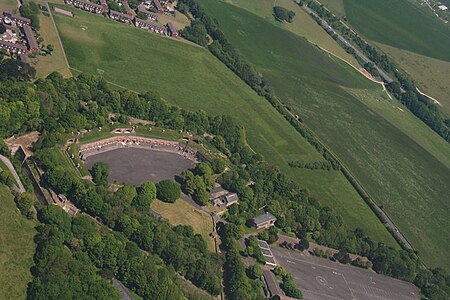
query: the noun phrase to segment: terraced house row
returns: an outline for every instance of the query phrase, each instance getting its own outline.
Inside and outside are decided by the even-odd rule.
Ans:
[[[0,20],[1,27],[0,38],[0,48],[4,49],[12,54],[17,54],[23,61],[27,60],[25,54],[38,51],[39,49],[38,43],[31,27],[31,20],[8,12],[3,12],[2,16]]]
[[[165,26],[158,23],[158,15],[148,10],[148,2],[144,2],[138,5],[137,10],[138,13],[142,13],[146,15],[148,19],[144,20],[135,16],[136,12],[130,7],[127,1],[122,1],[121,4],[124,8],[125,12],[120,12],[109,8],[106,0],[100,0],[100,5],[86,0],[65,0],[65,3],[89,12],[99,14],[107,14],[112,19],[127,24],[134,24],[136,27],[147,30],[152,33],[163,35],[167,35],[175,38],[179,37],[178,31],[170,21]],[[153,0],[151,8],[162,14],[165,11],[158,0]]]

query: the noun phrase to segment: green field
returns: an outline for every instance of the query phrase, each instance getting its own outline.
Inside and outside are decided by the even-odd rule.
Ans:
[[[166,203],[158,200],[154,200],[151,205],[151,208],[166,219],[173,225],[189,225],[193,227],[194,232],[200,234],[206,242],[211,252],[215,252],[215,246],[214,241],[211,236],[213,229],[213,222],[211,216],[195,208],[182,199],[178,199],[175,203]]]
[[[376,45],[384,52],[391,56],[405,71],[413,77],[421,91],[431,96],[440,102],[443,111],[450,115],[450,62],[436,59],[400,49],[377,43]]]
[[[277,165],[301,185],[306,187],[325,204],[332,205],[336,203],[356,203],[351,209],[343,210],[342,214],[351,228],[361,227],[376,240],[396,246],[395,241],[340,172],[313,171],[301,169],[293,169],[288,166],[288,162],[294,160],[316,161],[323,158],[276,112],[264,98],[259,97],[245,84],[207,51],[201,48],[159,37],[101,17],[76,10],[76,18],[70,18],[55,14],[55,18],[71,67],[96,74],[99,69],[107,80],[117,82],[134,90],[156,90],[167,100],[188,109],[202,109],[212,114],[223,113],[239,118],[247,129],[248,140],[251,147],[262,154],[269,161]],[[359,74],[353,74],[344,82],[352,86],[351,82],[360,78]],[[303,39],[299,38],[307,45],[307,50],[314,54],[320,53]],[[331,60],[322,54],[319,59],[324,65]],[[327,77],[327,71],[320,70],[321,74]]]
[[[375,239],[396,246],[395,242],[384,227],[366,205],[361,200],[359,196],[341,173],[303,170],[289,168],[288,162],[294,160],[316,161],[322,159],[319,155],[270,105],[266,100],[258,96],[246,85],[207,51],[201,48],[159,37],[101,17],[76,10],[76,17],[72,19],[59,15],[55,18],[71,67],[94,73],[100,68],[104,77],[108,80],[122,84],[134,90],[156,90],[168,101],[189,109],[203,109],[209,113],[218,114],[222,113],[234,116],[242,121],[246,128],[250,146],[272,163],[277,165],[301,185],[307,187],[318,199],[331,206],[337,201],[348,203],[356,203],[343,212],[348,225],[353,228],[360,226]],[[321,56],[323,64],[332,63],[327,56]],[[318,53],[313,47],[308,46],[309,52]],[[354,78],[361,77],[355,73]],[[366,222],[360,223],[362,217]],[[321,69],[322,74],[327,73]]]
[[[370,40],[384,44],[441,60],[450,61],[450,27],[432,16],[421,8],[416,6],[405,0],[344,0],[345,13],[349,23],[359,31],[363,35]]]
[[[381,89],[366,82],[352,69],[338,61],[334,62],[308,48],[302,40],[289,32],[279,29],[263,19],[227,3],[210,0],[201,0],[205,7],[218,21],[225,34],[230,40],[269,80],[278,96],[290,105],[306,122],[326,145],[332,149],[362,184],[376,202],[384,208],[401,230],[422,255],[425,262],[431,265],[444,265],[450,268],[450,262],[447,258],[447,252],[450,239],[448,235],[450,204],[445,199],[450,199],[450,146],[436,134],[410,113],[396,101],[391,101]],[[354,210],[354,202],[335,199],[334,203],[327,203],[343,210]],[[366,222],[361,215],[360,223]]]
[[[305,38],[312,43],[324,48],[349,62],[356,67],[360,66],[354,56],[349,54],[329,35],[302,9],[293,0],[227,0],[225,1],[237,6],[246,9],[272,23]],[[281,6],[295,12],[295,16],[292,23],[276,21],[273,15],[273,6]]]
[[[12,195],[7,187],[0,185],[0,267],[0,299],[26,299],[27,282],[31,281],[32,276],[30,270],[33,263],[33,256],[35,249],[33,238],[35,234],[34,223],[24,218],[17,209]]]

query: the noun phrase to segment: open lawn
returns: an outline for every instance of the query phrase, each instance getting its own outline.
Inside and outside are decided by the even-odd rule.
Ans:
[[[423,55],[446,61],[450,61],[450,27],[432,16],[421,8],[414,5],[406,0],[344,0],[345,12],[349,23],[359,31],[363,35],[370,40]]]
[[[34,222],[25,219],[20,213],[16,207],[12,195],[6,186],[0,184],[0,267],[0,299],[25,299],[26,295],[27,285],[32,277],[30,270],[33,263],[33,256],[35,249],[33,238],[35,234]]]
[[[48,18],[41,13],[39,16],[40,23],[40,27],[39,34],[43,39],[43,43],[45,46],[49,44],[53,45],[54,49],[52,55],[44,56],[39,55],[35,58],[30,60],[32,64],[36,69],[37,73],[36,77],[45,77],[49,74],[56,71],[60,73],[65,77],[71,77],[72,75],[67,66],[64,56],[63,50],[58,39],[57,32],[53,21],[50,15]],[[44,1],[37,1],[42,5],[46,6],[48,2]]]
[[[15,13],[18,9],[18,4],[16,0],[1,0],[0,3],[0,12],[7,11],[13,12]]]
[[[210,251],[214,252],[215,250],[214,241],[210,235],[213,230],[213,222],[211,216],[195,208],[182,199],[178,199],[175,203],[166,203],[158,200],[154,200],[151,205],[151,208],[166,219],[173,225],[191,225],[195,233],[201,234],[204,239],[208,244]]]
[[[321,140],[332,149],[362,184],[377,204],[383,205],[384,209],[419,252],[426,263],[433,266],[442,265],[450,268],[450,262],[447,258],[447,247],[450,242],[448,233],[450,205],[445,199],[450,199],[450,146],[443,140],[411,114],[396,101],[389,102],[389,98],[378,87],[363,81],[356,72],[336,59],[336,63],[312,52],[295,36],[246,11],[225,3],[211,0],[201,0],[209,12],[216,18],[228,38],[269,80],[278,96],[300,115]],[[354,210],[359,199],[352,200],[336,198],[326,203],[340,210]],[[362,213],[357,220],[361,225],[367,221]]]
[[[307,40],[324,48],[336,55],[348,61],[356,67],[360,66],[355,57],[349,54],[333,39],[302,9],[292,0],[227,0],[226,2],[245,9],[263,18],[268,21],[307,39]],[[273,15],[273,6],[281,6],[295,12],[295,16],[292,23],[276,21]]]
[[[419,89],[423,92],[438,100],[441,104],[442,109],[450,116],[450,62],[436,59],[411,52],[382,44],[376,43],[376,44],[381,50],[389,55],[407,72],[412,76],[418,85]]]
[[[320,0],[320,4],[321,3],[336,15],[341,17],[346,15],[345,14],[344,0]]]
[[[246,128],[249,144],[256,151],[260,153],[270,162],[278,166],[295,181],[311,190],[322,203],[338,208],[335,203],[359,203],[349,211],[345,211],[342,215],[349,215],[347,224],[353,228],[360,226],[375,239],[396,246],[395,242],[370,209],[366,206],[353,188],[340,172],[319,172],[290,168],[287,163],[293,160],[316,161],[323,159],[264,98],[259,97],[245,84],[207,51],[201,48],[159,37],[118,23],[102,17],[76,10],[76,18],[54,15],[71,67],[97,74],[99,70],[108,81],[117,82],[134,90],[156,90],[168,101],[191,110],[202,109],[211,114],[223,113],[239,118]],[[373,85],[362,80],[362,76],[356,73],[346,73],[346,78],[341,78],[342,72],[320,67],[332,63],[329,57],[321,53],[302,38],[297,37],[298,44],[292,44],[296,54],[305,52],[314,63],[308,63],[307,71],[352,87]],[[305,80],[303,76],[296,80]],[[291,84],[297,84],[295,79]]]

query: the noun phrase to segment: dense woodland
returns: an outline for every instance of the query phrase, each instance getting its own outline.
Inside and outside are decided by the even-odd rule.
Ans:
[[[39,228],[33,281],[29,290],[30,299],[60,298],[75,299],[82,293],[110,299],[117,299],[117,293],[108,282],[113,277],[119,279],[129,288],[146,299],[177,299],[187,294],[177,285],[178,274],[212,295],[217,295],[222,291],[221,281],[228,299],[261,299],[261,283],[251,275],[259,273],[257,268],[246,269],[242,261],[238,241],[242,236],[244,223],[261,212],[263,206],[278,218],[277,227],[286,232],[294,233],[303,238],[308,234],[321,244],[366,256],[372,261],[374,270],[380,273],[413,282],[428,296],[434,299],[445,299],[449,291],[450,277],[443,269],[427,270],[413,251],[395,250],[372,240],[360,229],[349,231],[338,214],[330,208],[323,207],[307,191],[290,180],[276,168],[267,164],[261,155],[253,153],[246,144],[245,128],[230,116],[210,116],[201,111],[193,112],[168,104],[156,94],[136,94],[126,90],[112,90],[101,77],[82,74],[76,78],[64,79],[57,72],[31,83],[25,80],[33,75],[22,70],[18,62],[11,61],[15,68],[1,70],[0,95],[0,135],[7,136],[38,130],[43,134],[35,145],[36,160],[45,173],[44,182],[57,192],[65,195],[85,213],[71,220],[59,207],[50,206],[39,209],[38,216],[43,225]],[[186,226],[172,226],[149,215],[149,205],[157,194],[161,195],[165,185],[155,185],[149,182],[139,187],[125,185],[115,192],[107,190],[106,166],[98,165],[93,173],[95,184],[84,180],[68,171],[58,155],[58,146],[65,142],[68,133],[105,125],[110,112],[150,120],[160,127],[188,130],[198,135],[209,134],[203,141],[227,156],[231,165],[231,171],[223,173],[223,162],[217,161],[201,164],[193,170],[182,174],[185,183],[190,180],[195,184],[182,186],[186,192],[190,188],[197,201],[202,201],[204,192],[212,188],[211,173],[221,174],[218,180],[223,186],[239,195],[240,205],[232,205],[226,217],[230,223],[220,230],[226,252],[224,258],[209,252],[202,237]],[[255,83],[261,94],[270,95],[270,90],[261,78],[249,76],[248,81]],[[291,289],[290,277],[284,274],[283,280],[286,290]],[[232,47],[224,41],[219,43],[215,40],[217,46]],[[95,216],[104,226],[93,221]],[[224,269],[223,279],[218,270]],[[168,193],[167,202],[174,197]],[[24,200],[18,199],[19,208]],[[235,72],[243,73],[239,66]],[[70,280],[78,283],[69,286]],[[25,205],[22,211],[28,213]],[[255,71],[250,67],[250,75]]]

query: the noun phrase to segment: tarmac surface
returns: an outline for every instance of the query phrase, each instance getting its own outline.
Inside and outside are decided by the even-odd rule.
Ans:
[[[138,186],[150,180],[156,182],[166,179],[173,179],[184,170],[195,166],[193,162],[176,153],[148,149],[134,148],[120,148],[92,155],[88,157],[85,162],[87,168],[91,169],[96,162],[103,162],[109,164],[110,172],[109,179]]]
[[[270,247],[275,258],[278,264],[293,274],[297,286],[302,292],[305,300],[330,299],[360,299],[389,300],[406,300],[419,299],[419,295],[416,288],[413,284],[378,274],[372,271],[338,263],[308,255],[304,255],[299,252],[276,247]]]

